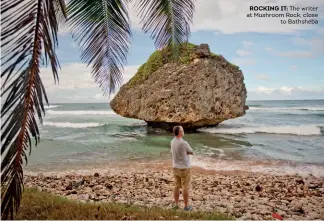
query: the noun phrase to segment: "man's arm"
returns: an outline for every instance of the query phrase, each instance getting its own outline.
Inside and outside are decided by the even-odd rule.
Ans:
[[[188,142],[185,142],[185,145],[187,152],[188,155],[193,155],[193,151]]]

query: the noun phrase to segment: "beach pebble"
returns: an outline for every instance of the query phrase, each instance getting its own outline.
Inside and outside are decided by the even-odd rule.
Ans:
[[[287,219],[318,219],[323,217],[323,207],[324,197],[322,193],[323,183],[322,179],[314,177],[303,178],[304,185],[300,180],[301,178],[292,175],[286,176],[279,176],[263,175],[259,176],[255,174],[230,176],[220,175],[192,174],[192,188],[190,193],[191,203],[195,210],[217,211],[228,214],[240,219],[256,220],[265,219],[274,219],[270,216],[276,208],[278,214]],[[148,169],[137,172],[132,172],[128,171],[121,173],[116,170],[100,175],[91,175],[83,176],[76,174],[71,174],[63,176],[26,175],[24,178],[25,186],[30,187],[35,187],[41,191],[46,191],[64,196],[74,200],[78,200],[82,202],[116,202],[150,207],[157,206],[164,208],[170,208],[173,201],[173,176],[171,170],[165,172],[161,171],[152,171]],[[311,188],[307,189],[307,194],[305,197],[303,186],[305,186],[309,183]],[[180,203],[183,204],[183,197],[181,193],[180,198]],[[73,188],[72,184],[79,183],[78,187]]]
[[[277,212],[280,216],[285,217],[287,217],[287,213],[285,211],[279,210]]]

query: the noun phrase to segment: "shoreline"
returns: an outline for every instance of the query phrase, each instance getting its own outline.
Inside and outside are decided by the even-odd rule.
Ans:
[[[288,175],[305,177],[309,176],[313,176],[324,179],[324,164],[314,163],[302,163],[290,161],[274,160],[261,160],[257,161],[253,160],[231,160],[212,158],[207,158],[203,156],[195,156],[191,161],[191,165],[194,170],[201,170],[213,174],[221,174],[225,175],[240,174],[264,174],[280,176]],[[29,165],[23,168],[26,174],[35,174],[40,173],[53,174],[61,174],[61,175],[73,173],[82,174],[92,174],[98,170],[105,172],[112,170],[134,170],[141,169],[145,170],[149,169],[158,170],[171,168],[171,163],[170,159],[158,159],[150,158],[152,159],[143,158],[141,159],[132,159],[125,161],[95,162],[83,164],[60,164],[38,165]],[[135,164],[137,168],[133,168]]]
[[[212,211],[218,211],[242,219],[274,219],[271,215],[275,210],[285,219],[324,219],[324,179],[312,176],[284,175],[273,175],[261,173],[234,171],[224,171],[208,170],[193,165],[192,170],[192,184],[190,201],[195,210]],[[170,161],[149,162],[139,161],[126,163],[114,163],[85,168],[78,170],[54,171],[41,173],[37,172],[25,172],[25,186],[34,188],[83,202],[115,202],[145,206],[156,206],[166,208],[171,208],[173,200],[172,196],[173,180]],[[183,206],[182,198],[180,195],[180,202]]]

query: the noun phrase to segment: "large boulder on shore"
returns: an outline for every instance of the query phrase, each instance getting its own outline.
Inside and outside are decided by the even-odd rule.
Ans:
[[[200,127],[215,126],[225,120],[243,116],[245,113],[245,104],[247,95],[242,72],[238,67],[232,64],[220,55],[216,55],[210,52],[208,45],[204,44],[197,46],[190,44],[182,44],[178,52],[179,54],[177,61],[173,61],[172,52],[167,48],[154,52],[146,63],[140,67],[135,76],[127,83],[123,85],[110,104],[112,109],[118,114],[124,117],[139,119],[146,121],[149,126],[171,129],[175,125],[182,125],[185,129],[195,130]]]

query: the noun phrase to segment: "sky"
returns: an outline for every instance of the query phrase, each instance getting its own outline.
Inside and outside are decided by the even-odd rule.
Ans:
[[[324,99],[324,0],[318,0],[197,0],[195,13],[193,18],[192,31],[189,41],[195,44],[207,43],[213,53],[221,54],[229,61],[239,66],[244,75],[244,82],[248,91],[247,100],[285,100],[308,99]],[[91,77],[91,68],[81,62],[79,49],[68,28],[64,27],[59,32],[59,45],[57,53],[61,67],[59,74],[60,83],[55,85],[50,67],[42,67],[41,72],[41,77],[46,88],[50,103],[66,103],[109,102],[113,95],[109,98],[104,96],[99,88]],[[280,18],[247,18],[250,7],[255,5],[302,6],[309,6],[318,7],[317,11],[309,12],[311,14],[317,13],[319,24],[309,25],[280,24]],[[139,66],[144,63],[155,49],[153,40],[141,31],[140,20],[130,5],[130,15],[132,31],[132,42],[124,72],[124,84],[136,73]]]

